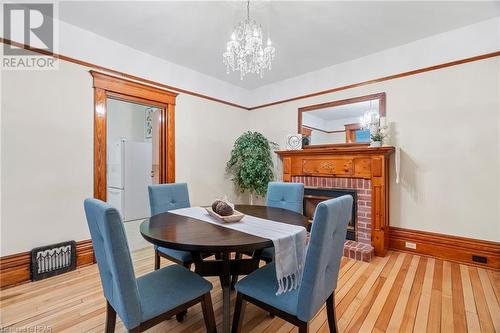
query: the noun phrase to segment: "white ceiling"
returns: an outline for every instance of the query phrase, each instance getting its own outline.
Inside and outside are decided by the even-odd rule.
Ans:
[[[246,88],[251,89],[360,57],[389,48],[494,17],[500,16],[500,2],[494,1],[466,2],[431,2],[427,1],[417,2],[350,2],[316,1],[287,2],[266,0],[251,3],[251,16],[261,23],[265,32],[269,31],[277,52],[272,71],[266,72],[263,80],[256,76],[248,76],[242,82],[237,73],[226,74],[221,55],[233,28],[245,15],[245,4],[241,1],[203,1],[133,2],[111,1],[101,2],[91,1],[59,2],[59,18],[64,21],[147,53]]]

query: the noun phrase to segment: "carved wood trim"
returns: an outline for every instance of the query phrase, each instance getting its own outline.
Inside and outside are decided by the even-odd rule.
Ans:
[[[165,89],[174,90],[178,92],[187,94],[212,101],[224,104],[245,110],[250,110],[247,107],[217,98],[209,96],[189,90],[164,84],[156,81],[146,79],[120,71],[95,64],[60,54],[54,54],[45,50],[34,48],[30,46],[3,38],[0,38],[0,43],[16,46],[37,53],[45,55],[52,56],[56,59],[65,61],[96,70],[105,72],[131,80],[137,81],[163,88]]]
[[[105,90],[101,88],[94,88],[94,197],[105,201],[106,199],[107,182],[106,177],[106,132],[107,134],[106,125],[106,102],[107,98]]]
[[[167,89],[172,90],[224,104],[251,111],[257,109],[280,104],[302,99],[305,99],[321,95],[355,88],[367,85],[419,74],[444,68],[482,60],[500,56],[500,51],[497,51],[466,58],[409,71],[395,74],[370,80],[333,88],[321,91],[264,104],[250,107],[240,105],[184,89],[164,84],[154,81],[146,79],[116,70],[60,54],[55,54],[51,52],[33,47],[4,38],[0,38],[0,43],[16,46],[37,53],[54,57],[54,58],[97,70],[103,71],[129,79],[146,83]]]
[[[289,98],[248,108],[250,111],[262,108],[276,105],[298,100],[310,98],[322,95],[355,88],[386,81],[392,80],[436,70],[482,60],[494,57],[500,56],[500,51],[493,52],[476,56],[453,61],[422,68],[400,73],[378,78],[342,86],[329,89],[308,94]]]
[[[166,130],[166,139],[162,141],[167,143],[166,149],[162,149],[162,151],[166,152],[166,158],[164,161],[164,165],[168,165],[167,170],[166,178],[163,182],[170,183],[175,182],[175,104],[171,104],[164,112],[166,113],[165,117],[162,122],[163,126]]]
[[[389,244],[391,249],[435,257],[447,260],[480,267],[486,267],[500,271],[500,243],[435,233],[394,227],[390,227],[390,240]],[[472,260],[472,255],[479,255],[487,258],[487,264],[482,264]],[[416,249],[407,249],[404,242],[411,242],[416,244]]]
[[[94,71],[89,71],[93,78],[94,94],[94,197],[104,201],[107,199],[106,169],[106,126],[107,100],[109,97],[121,100],[155,106],[160,108],[160,147],[159,183],[175,182],[175,101],[177,94],[150,86],[108,75]]]
[[[377,155],[389,156],[390,154],[394,152],[395,148],[391,146],[374,147],[370,147],[366,144],[345,144],[347,145],[334,146],[309,148],[300,150],[289,150],[275,151],[280,157],[289,156],[309,156],[332,155],[364,155],[368,156]]]
[[[277,154],[283,159],[283,181],[288,182],[295,176],[332,177],[371,179],[372,213],[371,234],[373,247],[377,256],[385,256],[389,246],[389,235],[388,231],[389,221],[388,199],[389,187],[389,156],[394,151],[394,147],[381,147],[352,146],[343,148],[333,147],[318,149],[308,149],[292,151],[278,151]]]
[[[175,104],[175,98],[178,94],[147,85],[127,80],[91,70],[90,72],[93,77],[94,87],[104,89],[104,90],[140,98],[165,104]]]
[[[22,283],[30,281],[30,274],[31,252],[23,252],[0,258],[0,289],[16,285]],[[95,259],[91,240],[84,240],[76,242],[76,258],[77,268],[80,267],[95,263]]]

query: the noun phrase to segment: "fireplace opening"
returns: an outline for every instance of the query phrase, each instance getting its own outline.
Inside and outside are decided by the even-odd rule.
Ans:
[[[357,217],[356,208],[357,196],[356,190],[347,189],[327,188],[321,188],[305,187],[304,191],[303,212],[304,216],[308,217],[310,223],[312,223],[316,207],[320,202],[345,195],[352,195],[354,203],[352,209],[351,218],[348,224],[347,230],[346,239],[356,241],[356,221]]]

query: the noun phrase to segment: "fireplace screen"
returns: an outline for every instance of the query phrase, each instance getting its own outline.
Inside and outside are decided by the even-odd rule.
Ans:
[[[356,191],[347,189],[325,188],[311,188],[305,187],[304,193],[303,212],[304,216],[308,217],[310,222],[312,223],[316,207],[320,202],[345,195],[352,195],[354,204],[352,209],[351,218],[348,224],[347,231],[346,239],[351,240],[356,240],[356,195]]]

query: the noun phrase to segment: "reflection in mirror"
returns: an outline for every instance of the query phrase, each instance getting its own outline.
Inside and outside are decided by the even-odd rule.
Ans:
[[[310,145],[346,144],[366,144],[370,142],[370,125],[374,122],[378,122],[380,117],[385,116],[385,93],[363,96],[346,100],[331,102],[299,109],[299,130],[304,138],[303,142]]]

